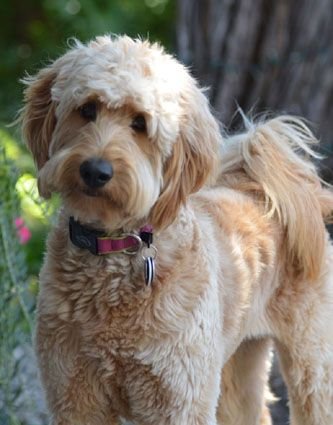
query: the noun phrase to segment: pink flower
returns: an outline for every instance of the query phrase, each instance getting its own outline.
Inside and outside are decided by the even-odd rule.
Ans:
[[[14,221],[17,232],[17,235],[19,239],[20,244],[26,244],[30,239],[32,235],[31,236],[31,231],[29,230],[27,226],[24,225],[24,221],[22,217],[17,217]]]

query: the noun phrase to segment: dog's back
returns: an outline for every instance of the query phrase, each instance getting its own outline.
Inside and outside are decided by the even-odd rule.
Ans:
[[[228,138],[222,149],[222,159],[219,178],[219,183],[252,194],[263,204],[268,215],[277,219],[285,231],[287,240],[289,257],[302,272],[304,277],[312,280],[317,278],[322,266],[323,257],[327,236],[325,228],[325,221],[329,221],[333,207],[333,194],[320,178],[314,164],[311,160],[319,160],[320,156],[313,151],[312,146],[318,143],[308,127],[299,119],[289,116],[282,116],[256,124],[246,120],[247,132]]]

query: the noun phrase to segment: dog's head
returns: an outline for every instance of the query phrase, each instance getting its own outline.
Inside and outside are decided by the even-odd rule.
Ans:
[[[22,116],[24,136],[37,164],[39,189],[42,196],[47,197],[53,192],[59,192],[67,208],[81,221],[87,223],[97,222],[109,229],[135,226],[138,222],[148,221],[158,228],[165,227],[174,220],[181,205],[190,194],[200,189],[214,171],[220,135],[218,126],[209,109],[207,99],[185,68],[158,45],[125,37],[114,38],[100,37],[86,45],[78,43],[68,52],[32,78],[26,80],[25,103]]]

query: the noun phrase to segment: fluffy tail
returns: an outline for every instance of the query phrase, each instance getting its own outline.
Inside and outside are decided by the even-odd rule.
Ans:
[[[333,209],[333,194],[321,180],[311,159],[321,157],[310,148],[318,142],[309,129],[300,119],[289,116],[281,116],[265,122],[254,124],[245,118],[246,132],[230,138],[226,143],[222,153],[221,181],[225,180],[235,187],[239,181],[242,190],[255,191],[265,202],[267,213],[271,216],[276,216],[286,232],[289,258],[297,262],[298,269],[304,277],[312,280],[317,278],[321,269],[327,236],[324,221],[330,220]]]

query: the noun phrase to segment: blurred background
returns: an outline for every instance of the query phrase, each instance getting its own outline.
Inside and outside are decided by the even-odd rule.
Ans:
[[[47,203],[40,199],[37,192],[34,165],[21,140],[19,127],[13,123],[22,104],[23,85],[18,81],[27,74],[33,74],[65,51],[72,36],[84,41],[104,33],[125,33],[132,36],[140,36],[159,41],[190,68],[201,84],[208,87],[208,94],[216,114],[227,131],[234,131],[242,127],[236,111],[237,105],[254,117],[261,113],[294,113],[310,120],[313,131],[322,141],[320,150],[326,157],[321,165],[322,176],[332,182],[333,146],[333,0],[251,0],[1,0],[0,5],[0,106],[0,425],[47,425],[47,420],[43,398],[38,382],[31,342],[36,298],[38,287],[37,278],[43,255],[46,234],[59,204],[56,198]],[[275,364],[272,383],[282,399],[274,408],[275,425],[286,425],[286,394]]]

